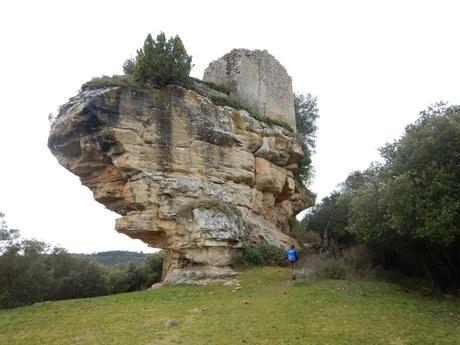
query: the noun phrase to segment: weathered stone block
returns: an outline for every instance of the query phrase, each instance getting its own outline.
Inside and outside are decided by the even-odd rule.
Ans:
[[[283,66],[271,55],[265,50],[262,51],[258,50],[234,49],[229,53],[211,63],[204,73],[204,80],[219,84],[230,86],[234,90],[230,95],[243,101],[259,114],[274,119],[283,121],[287,123],[295,129],[294,97],[292,87],[292,80]]]

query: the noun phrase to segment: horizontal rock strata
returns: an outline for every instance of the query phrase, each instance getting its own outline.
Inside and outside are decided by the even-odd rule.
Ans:
[[[60,114],[52,125],[48,146],[61,165],[80,177],[82,184],[90,188],[96,200],[122,216],[116,222],[116,230],[133,238],[142,240],[151,246],[164,249],[166,256],[163,281],[171,283],[196,282],[223,279],[233,276],[229,266],[232,256],[244,245],[260,242],[286,246],[294,241],[289,236],[288,219],[313,203],[313,198],[294,181],[293,172],[302,156],[301,147],[295,135],[282,127],[270,126],[251,117],[246,111],[214,105],[206,96],[179,86],[170,86],[160,89],[145,86],[141,88],[114,87],[83,91],[62,107]]]

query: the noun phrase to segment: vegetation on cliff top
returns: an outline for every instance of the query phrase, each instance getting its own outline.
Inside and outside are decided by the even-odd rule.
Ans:
[[[150,82],[158,86],[165,86],[169,84],[176,84],[188,87],[195,81],[202,83],[214,90],[228,95],[234,89],[225,85],[220,85],[210,82],[202,81],[195,78],[190,78],[189,75],[192,65],[192,56],[188,55],[179,36],[171,37],[167,40],[165,34],[161,32],[154,41],[150,33],[147,37],[142,48],[137,51],[137,57],[134,59],[129,59],[124,62],[123,69],[125,75],[105,76],[98,78],[94,78],[82,85],[81,90],[88,90],[106,87],[118,86],[125,87],[141,87],[143,83]],[[258,120],[267,124],[281,126],[293,132],[293,129],[285,122],[261,116],[253,111],[250,107],[238,100],[227,97],[212,96],[212,101],[217,105],[226,105],[238,109],[244,109],[252,116]]]
[[[132,71],[136,80],[145,81],[151,81],[161,86],[167,85],[173,83],[180,83],[186,81],[189,75],[192,65],[192,56],[188,55],[180,37],[176,35],[174,38],[170,37],[167,41],[165,34],[162,32],[157,36],[155,41],[149,32],[142,48],[138,50],[136,59],[133,63],[125,62],[124,67],[124,71],[128,73]]]
[[[459,344],[460,332],[460,301],[452,299],[433,300],[407,293],[394,285],[385,283],[343,280],[308,280],[296,283],[289,280],[290,270],[286,268],[259,268],[246,271],[239,276],[241,289],[237,290],[232,286],[213,284],[206,286],[175,286],[152,290],[102,297],[68,301],[43,303],[21,308],[0,311],[0,343],[12,345],[46,344],[50,345],[91,344],[109,345],[180,344],[209,344],[224,345],[245,344],[260,345],[264,344],[367,345],[402,344],[433,345],[450,345]],[[166,329],[165,324],[170,319],[177,320],[177,326]]]
[[[179,36],[166,40],[165,33],[160,33],[154,41],[149,33],[142,48],[137,51],[137,57],[134,59],[129,59],[124,62],[123,69],[125,75],[103,76],[99,78],[95,78],[83,84],[81,90],[90,90],[105,87],[142,87],[142,83],[149,82],[161,87],[170,84],[177,84],[188,88],[193,87],[193,81],[197,81],[207,86],[212,89],[227,95],[234,90],[230,87],[225,85],[220,85],[210,82],[202,81],[195,78],[190,78],[189,75],[192,65],[192,56],[188,55]],[[253,117],[259,121],[272,125],[282,126],[291,132],[295,132],[286,122],[262,116],[253,111],[250,107],[238,100],[229,97],[211,96],[212,102],[217,105],[234,107],[236,109],[244,109]]]
[[[197,78],[191,77],[191,79],[197,82],[202,83],[206,85],[210,88],[217,91],[228,95],[229,94],[234,91],[236,91],[231,86],[213,83],[213,82],[201,80]]]
[[[81,90],[92,90],[107,87],[130,87],[139,88],[143,86],[143,82],[135,78],[131,75],[116,75],[111,77],[107,76],[103,76],[98,78],[94,78],[82,85]],[[292,133],[295,132],[290,125],[283,121],[259,115],[243,102],[236,99],[225,96],[210,96],[211,100],[215,105],[224,106],[229,106],[233,108],[246,110],[252,117],[259,121],[267,124],[271,126],[274,125],[283,127]],[[200,92],[193,87],[193,80],[204,84],[212,89],[223,93],[227,93],[231,92],[231,88],[225,86],[199,80],[195,78],[191,78],[180,82],[176,82],[176,84],[192,89],[198,92]]]
[[[154,41],[150,33],[145,40],[143,47],[138,50],[136,58],[126,60],[123,65],[123,70],[125,75],[104,76],[99,78],[94,78],[82,85],[81,90],[87,90],[114,86],[129,87],[141,87],[143,83],[148,82],[161,87],[170,84],[177,84],[182,85],[187,83],[192,65],[192,56],[188,55],[184,46],[179,36],[171,37],[168,40],[162,31]]]
[[[101,77],[96,77],[85,83],[81,86],[81,90],[85,91],[86,90],[92,90],[109,87],[142,87],[142,84],[135,80],[134,76],[128,75],[121,75],[107,76],[105,75]]]
[[[254,111],[253,109],[243,102],[239,100],[229,97],[211,96],[211,100],[215,105],[222,106],[228,106],[238,110],[244,110],[248,112],[250,116],[261,122],[265,123],[269,125],[274,125],[282,127],[286,129],[292,133],[294,132],[293,128],[285,122],[280,120],[274,119],[264,116],[262,116]]]

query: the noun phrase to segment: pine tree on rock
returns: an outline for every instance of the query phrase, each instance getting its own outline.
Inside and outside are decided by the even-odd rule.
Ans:
[[[188,55],[184,46],[178,35],[167,40],[165,35],[162,31],[154,41],[150,33],[148,34],[143,47],[137,51],[136,63],[134,69],[134,75],[137,80],[146,81],[151,81],[161,86],[164,86],[173,83],[180,83],[186,80],[189,75],[192,65],[192,56]]]

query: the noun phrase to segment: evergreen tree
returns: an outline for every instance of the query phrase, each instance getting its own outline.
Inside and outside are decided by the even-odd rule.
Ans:
[[[123,64],[123,70],[126,75],[133,75],[134,73],[134,72],[136,61],[135,59],[127,59]]]
[[[299,167],[295,175],[297,180],[307,186],[311,181],[313,176],[311,156],[315,152],[317,127],[316,122],[319,116],[319,111],[317,103],[317,98],[308,93],[307,95],[299,94],[295,94],[294,101],[296,121],[296,127],[298,132],[302,137],[302,149],[304,153],[304,157],[300,163],[299,161]]]
[[[340,190],[322,201],[309,216],[310,227],[315,231],[321,233],[322,229],[328,229],[328,234],[339,243],[352,244],[361,241],[367,245],[373,256],[375,265],[426,281],[436,287],[457,290],[460,286],[460,107],[446,107],[446,103],[439,103],[421,112],[418,120],[406,127],[405,134],[398,140],[381,148],[381,154],[385,161],[382,165],[372,165],[365,171],[352,173],[342,185]],[[346,212],[337,212],[342,209]]]
[[[162,31],[154,41],[150,33],[148,34],[143,47],[137,51],[137,56],[134,68],[134,75],[137,80],[148,81],[152,81],[160,86],[164,86],[171,83],[179,83],[185,81],[189,75],[192,65],[192,57],[188,55],[182,42],[179,36],[174,37],[167,40],[165,35]]]

